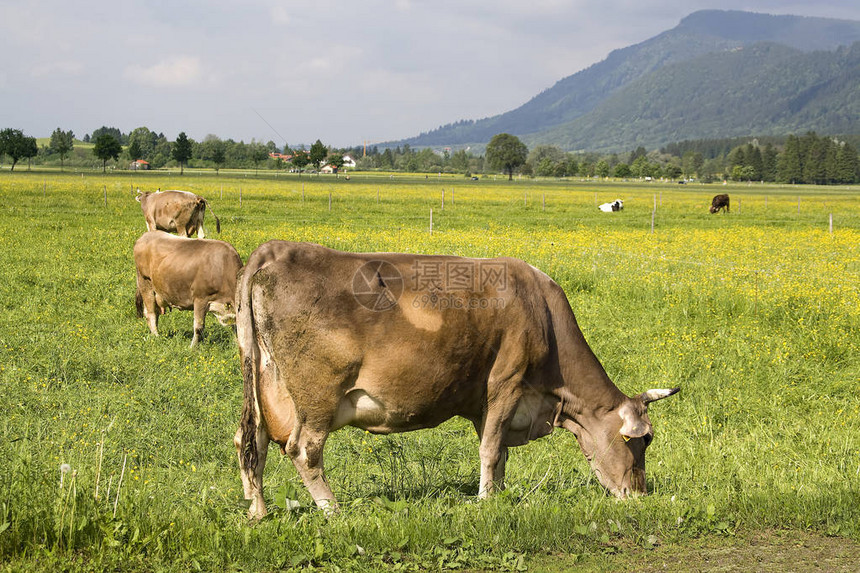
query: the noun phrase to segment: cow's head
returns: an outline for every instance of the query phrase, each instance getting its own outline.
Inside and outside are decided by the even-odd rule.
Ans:
[[[581,448],[601,484],[612,494],[623,499],[636,494],[646,494],[645,467],[645,451],[652,441],[654,433],[647,411],[647,405],[651,402],[670,396],[678,392],[680,388],[649,390],[631,398],[626,398],[620,407],[606,412],[589,423],[576,423],[571,420],[564,425],[576,435]]]
[[[713,205],[709,208],[709,212],[714,215],[717,211],[718,210],[716,206],[712,204]]]
[[[225,302],[210,302],[209,309],[215,316],[219,323],[223,326],[232,326],[236,324],[236,311],[234,303],[230,301]]]

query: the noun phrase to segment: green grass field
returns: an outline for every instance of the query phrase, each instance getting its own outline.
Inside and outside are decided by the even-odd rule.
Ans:
[[[860,188],[843,188],[570,182],[351,174],[351,178],[193,174],[61,174],[17,171],[0,173],[0,570],[263,571],[295,567],[350,571],[449,569],[492,570],[640,570],[658,556],[684,556],[686,547],[747,547],[750,539],[807,536],[857,546],[860,530]],[[160,321],[161,338],[152,338],[134,311],[133,241],[146,229],[133,190],[187,189],[207,197],[223,223],[220,238],[235,245],[244,261],[266,239],[314,241],[337,249],[519,257],[548,273],[564,288],[588,341],[617,385],[629,395],[653,387],[681,386],[681,393],[650,408],[656,436],[647,456],[649,496],[621,502],[607,496],[593,477],[572,435],[563,431],[511,451],[505,493],[477,502],[478,440],[468,421],[452,420],[432,430],[383,437],[348,428],[331,436],[326,448],[326,472],[344,511],[328,520],[312,504],[291,463],[272,448],[264,479],[271,515],[255,526],[248,524],[233,442],[243,398],[235,336],[210,316],[202,345],[191,351],[192,313],[173,311]],[[730,192],[732,214],[708,215],[712,195]],[[594,205],[619,198],[626,202],[620,213],[601,214]]]

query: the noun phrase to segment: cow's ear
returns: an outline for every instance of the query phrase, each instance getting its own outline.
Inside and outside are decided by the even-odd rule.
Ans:
[[[636,409],[628,404],[626,404],[620,408],[619,413],[622,420],[622,426],[619,432],[626,439],[643,437],[651,432],[651,425],[647,418],[637,413]]]

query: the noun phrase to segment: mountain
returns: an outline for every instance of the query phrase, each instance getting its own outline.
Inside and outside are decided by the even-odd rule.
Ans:
[[[641,145],[649,150],[674,141],[758,135],[782,135],[812,131],[833,134],[860,133],[860,41],[849,48],[841,48],[834,52],[805,53],[779,44],[762,43],[723,54],[708,54],[685,63],[665,67],[635,81],[607,98],[589,113],[538,133],[524,134],[523,139],[529,145],[541,143],[557,145],[565,149],[586,149],[596,151],[630,150]]]
[[[682,139],[730,137],[736,135],[783,133],[811,130],[835,133],[860,133],[858,47],[846,48],[860,42],[860,22],[795,16],[778,16],[736,11],[704,10],[689,15],[674,28],[644,42],[611,52],[606,59],[562,80],[514,110],[487,119],[460,121],[394,144],[408,144],[414,147],[484,145],[497,133],[514,133],[530,146],[539,143],[557,145],[567,150],[622,151],[639,146],[654,147]]]

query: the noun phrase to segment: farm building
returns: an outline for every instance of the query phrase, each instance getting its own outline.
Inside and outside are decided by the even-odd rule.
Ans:
[[[348,155],[343,155],[343,164],[341,169],[345,171],[348,169],[354,169],[356,166],[356,162],[352,157]],[[320,169],[321,173],[337,173],[339,170],[330,164],[327,164]]]

